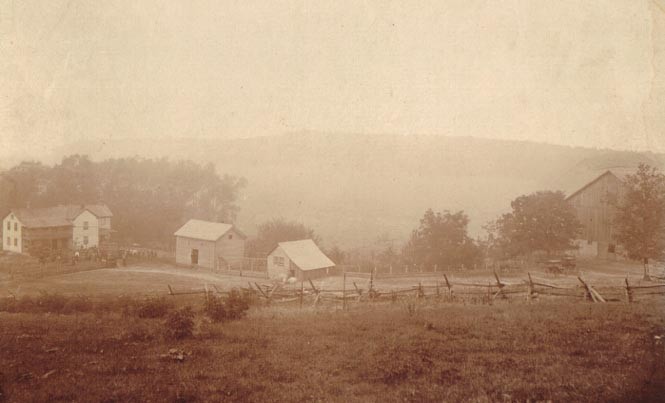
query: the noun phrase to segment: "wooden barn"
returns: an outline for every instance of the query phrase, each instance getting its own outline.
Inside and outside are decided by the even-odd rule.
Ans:
[[[608,170],[597,176],[567,196],[566,200],[574,207],[577,217],[583,226],[583,230],[579,238],[576,242],[579,248],[576,252],[579,256],[607,258],[615,256],[616,248],[613,238],[613,221],[615,210],[613,203],[622,198],[625,190],[623,184],[625,176],[636,171],[632,169],[621,168]]]
[[[326,276],[335,265],[318,247],[311,239],[297,241],[281,242],[272,250],[268,256],[267,263],[268,274],[270,278],[277,278],[286,279],[294,277],[302,281]]]
[[[176,244],[175,260],[177,264],[202,267],[214,269],[219,268],[224,269],[229,268],[234,269],[241,267],[244,257],[246,236],[231,224],[213,222],[191,219],[175,232]]]

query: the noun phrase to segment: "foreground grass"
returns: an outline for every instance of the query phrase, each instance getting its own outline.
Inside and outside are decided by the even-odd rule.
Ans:
[[[665,335],[665,317],[662,303],[649,304],[540,303],[531,305],[511,304],[488,306],[435,305],[408,311],[400,305],[366,305],[350,312],[266,308],[253,310],[247,319],[221,324],[204,323],[199,316],[195,337],[177,342],[162,338],[162,319],[141,319],[116,312],[93,312],[74,315],[58,315],[39,313],[0,313],[0,401],[96,401],[113,402],[176,401],[514,401],[539,400],[570,401],[658,401],[665,392],[665,348],[655,336]],[[164,356],[173,347],[185,352],[183,362]]]

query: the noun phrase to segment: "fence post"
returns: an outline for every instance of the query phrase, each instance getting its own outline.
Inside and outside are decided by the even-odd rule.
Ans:
[[[585,290],[585,296],[587,300],[589,300],[593,302],[598,302],[597,298],[591,290],[590,286],[585,282],[578,275],[578,279],[582,284]]]
[[[501,294],[502,298],[506,298],[506,296],[502,291],[505,285],[500,280],[498,275],[495,270],[494,273],[494,275],[496,279],[497,285],[499,289],[497,293],[495,294],[493,298],[497,298],[495,297]]]
[[[301,281],[300,299],[299,301],[300,303],[300,308],[301,310],[303,305],[304,287],[304,283],[305,282]]]
[[[370,281],[369,285],[368,296],[371,300],[372,297],[373,287],[373,275],[374,275],[373,271],[370,271]]]
[[[627,302],[630,303],[633,301],[632,295],[628,281],[627,277],[626,279],[625,277],[625,282],[626,294]]]
[[[346,274],[344,271],[343,276],[343,311],[347,310],[346,309]]]
[[[436,281],[436,293],[437,297],[441,297],[440,296],[439,282],[437,279]]]
[[[533,290],[534,290],[532,278],[529,272],[527,272],[528,278],[527,292],[527,296],[526,300],[530,302],[533,296]]]
[[[446,284],[447,287],[449,292],[449,297],[452,299],[453,294],[452,287],[449,281],[448,280],[447,276],[444,272],[444,277]]]
[[[488,300],[488,304],[491,305],[492,305],[491,291],[492,291],[492,285],[490,281],[488,281],[488,294],[487,292]]]

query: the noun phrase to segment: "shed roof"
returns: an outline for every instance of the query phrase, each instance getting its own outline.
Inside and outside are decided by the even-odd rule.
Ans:
[[[280,242],[277,247],[281,248],[291,261],[302,270],[313,270],[323,268],[334,267],[335,263],[326,256],[311,239],[285,242]]]
[[[213,222],[195,219],[191,219],[173,234],[176,236],[212,241],[216,241],[230,230],[235,227],[231,224]],[[236,229],[234,231],[244,238],[246,236]]]

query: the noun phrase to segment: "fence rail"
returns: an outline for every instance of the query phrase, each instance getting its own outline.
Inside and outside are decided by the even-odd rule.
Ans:
[[[370,272],[370,280],[367,288],[360,288],[352,278],[347,288],[347,275],[344,275],[342,288],[326,289],[315,286],[311,280],[301,282],[299,289],[286,288],[284,283],[276,283],[260,284],[256,281],[248,281],[248,286],[242,289],[267,303],[289,303],[298,302],[301,307],[307,302],[313,305],[328,301],[342,304],[345,309],[349,301],[362,302],[386,300],[438,298],[450,301],[465,301],[470,298],[491,304],[498,299],[518,298],[528,302],[544,297],[550,297],[582,299],[595,303],[601,303],[621,301],[631,303],[640,298],[652,295],[665,295],[665,284],[643,285],[630,285],[626,277],[621,285],[596,287],[578,276],[579,284],[567,288],[547,283],[543,280],[532,278],[531,274],[527,273],[528,277],[521,282],[513,283],[504,283],[495,272],[495,280],[487,283],[452,281],[444,273],[442,282],[438,280],[433,284],[417,284],[409,287],[378,289],[374,276]],[[176,291],[169,285],[169,294],[173,296],[195,294],[204,294],[212,292],[225,293],[214,286],[214,290],[207,286],[199,290]]]

